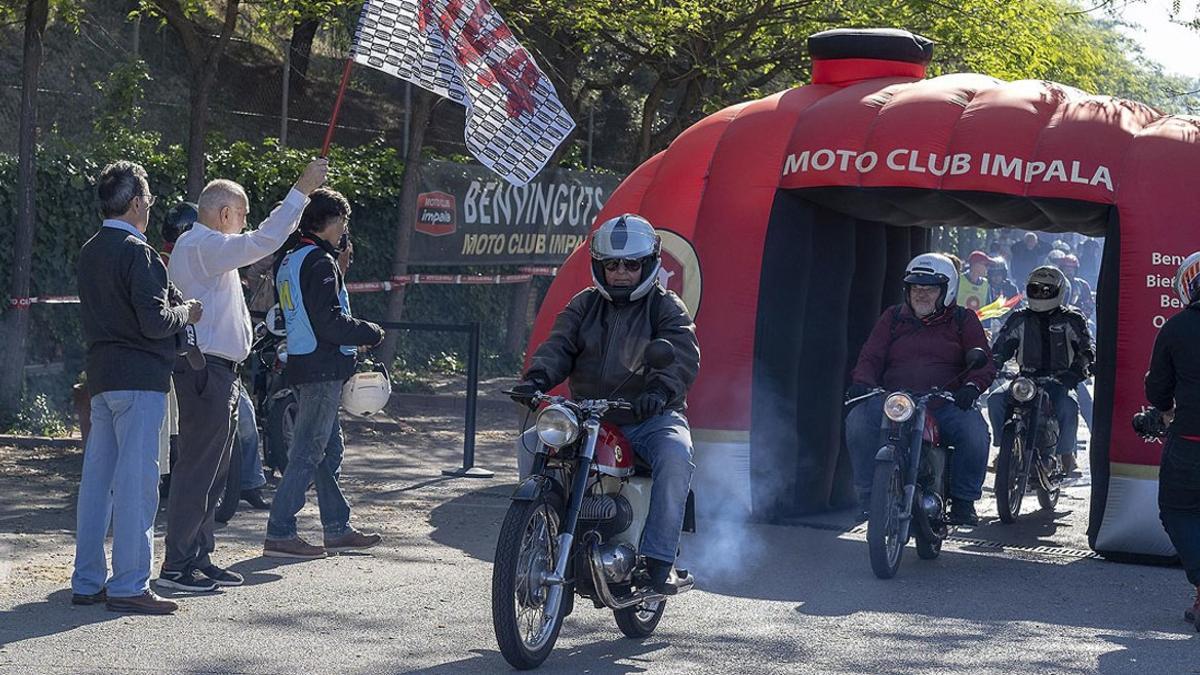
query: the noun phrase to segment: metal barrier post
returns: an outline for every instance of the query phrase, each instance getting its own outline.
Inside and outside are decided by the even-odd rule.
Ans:
[[[460,477],[489,478],[494,476],[494,472],[474,466],[474,459],[480,351],[480,322],[474,322],[470,324],[467,381],[463,463],[459,468],[442,470],[443,475]]]

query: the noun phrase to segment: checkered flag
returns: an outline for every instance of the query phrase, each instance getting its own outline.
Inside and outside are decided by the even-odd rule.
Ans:
[[[544,166],[575,126],[548,79],[487,0],[366,0],[358,25],[352,55],[354,61],[383,71],[464,105],[467,109],[465,143],[478,160],[515,185],[526,185]]]

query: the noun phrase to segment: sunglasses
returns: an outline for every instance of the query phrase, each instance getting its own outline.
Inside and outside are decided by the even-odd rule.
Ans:
[[[606,271],[612,272],[617,271],[622,265],[627,272],[636,272],[641,270],[643,262],[639,259],[631,259],[617,260],[613,260],[607,260],[602,263],[603,267]]]

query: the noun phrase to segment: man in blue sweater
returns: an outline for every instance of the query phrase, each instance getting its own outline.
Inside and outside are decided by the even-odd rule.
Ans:
[[[158,504],[159,433],[164,424],[171,373],[186,325],[199,321],[203,310],[199,300],[184,301],[178,290],[167,281],[167,272],[159,255],[146,241],[145,233],[154,199],[150,193],[145,170],[137,164],[123,161],[108,165],[100,175],[97,189],[104,221],[98,232],[82,247],[76,267],[84,336],[87,344],[86,374],[91,403],[91,430],[87,440],[77,510],[77,544],[72,586],[72,604],[89,605],[105,602],[109,610],[153,614],[169,614],[177,608],[176,603],[158,597],[149,588],[155,516]],[[104,546],[110,523],[113,531],[112,573],[109,578]]]

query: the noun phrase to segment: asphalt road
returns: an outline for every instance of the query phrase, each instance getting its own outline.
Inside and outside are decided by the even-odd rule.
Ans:
[[[1086,485],[1070,489],[1054,513],[1036,513],[1009,527],[990,522],[961,534],[935,562],[920,561],[910,546],[898,577],[886,582],[872,576],[862,535],[850,528],[849,513],[833,514],[787,526],[701,523],[701,532],[684,539],[685,556],[699,580],[697,590],[670,602],[659,630],[645,641],[622,639],[609,613],[579,602],[543,671],[570,673],[686,673],[781,672],[810,673],[1200,673],[1192,642],[1197,634],[1180,618],[1189,593],[1180,569],[1115,564],[1085,557]],[[266,515],[244,510],[218,534],[217,560],[247,575],[247,586],[181,600],[182,611],[170,617],[126,616],[68,604],[74,490],[37,487],[52,479],[35,471],[18,482],[38,494],[35,511],[0,497],[0,673],[122,672],[257,673],[488,673],[508,670],[497,649],[490,622],[490,559],[515,475],[508,452],[512,410],[484,405],[477,464],[498,470],[491,480],[443,479],[438,471],[458,462],[461,443],[454,411],[413,405],[404,418],[414,429],[352,428],[344,472],[358,526],[383,532],[386,544],[367,554],[284,564],[259,557]],[[310,504],[300,518],[306,533],[319,539],[316,511]],[[995,514],[990,492],[980,504]],[[11,497],[18,483],[0,483]]]

